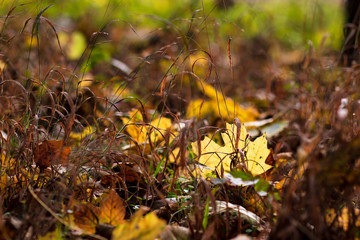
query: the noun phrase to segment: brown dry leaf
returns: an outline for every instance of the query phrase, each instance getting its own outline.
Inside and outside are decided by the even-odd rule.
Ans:
[[[107,196],[103,201],[101,205],[100,210],[99,219],[101,223],[107,223],[116,226],[124,222],[125,212],[125,207],[123,201],[114,190],[110,190],[109,194]]]
[[[96,226],[98,223],[99,208],[96,207],[89,203],[87,204],[79,204],[75,206],[74,212],[73,217],[74,215],[74,223],[80,228],[90,233],[95,233],[96,229]]]
[[[100,180],[100,183],[105,186],[116,187],[116,184],[120,183],[120,180],[116,175],[110,174],[106,175],[103,175]]]
[[[40,169],[43,169],[53,165],[54,164],[58,164],[67,165],[69,156],[71,152],[71,148],[69,147],[64,146],[64,144],[62,140],[45,140],[36,147],[34,151],[34,159],[35,163],[39,166]]]
[[[133,182],[137,182],[141,181],[141,177],[137,171],[132,167],[125,165],[126,166],[122,166],[119,173],[117,175],[123,180],[128,183]]]

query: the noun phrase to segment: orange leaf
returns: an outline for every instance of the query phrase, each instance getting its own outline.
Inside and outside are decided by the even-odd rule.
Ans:
[[[75,206],[74,213],[74,221],[77,226],[82,229],[90,233],[95,233],[96,229],[96,225],[98,224],[98,219],[99,209],[91,204],[89,203],[87,204],[80,204]]]
[[[65,147],[62,140],[45,140],[36,147],[34,151],[34,160],[37,165],[42,169],[46,168],[54,164],[62,163],[60,164],[65,165],[68,163],[68,159],[71,151],[71,147]]]
[[[110,190],[109,194],[108,195],[103,201],[100,208],[100,213],[99,218],[101,223],[107,223],[116,226],[124,222],[125,212],[125,207],[123,201],[114,190]]]

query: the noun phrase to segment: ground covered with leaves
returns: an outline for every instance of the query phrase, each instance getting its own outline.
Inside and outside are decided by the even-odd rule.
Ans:
[[[71,1],[52,1],[4,1],[0,3],[0,215],[0,239],[254,239],[360,239],[360,93],[359,66],[342,67],[340,56],[342,18],[338,1],[318,1],[314,5],[288,1],[185,1]]]

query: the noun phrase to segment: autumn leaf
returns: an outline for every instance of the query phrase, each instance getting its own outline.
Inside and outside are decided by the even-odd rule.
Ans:
[[[208,55],[203,52],[199,52],[195,54],[190,54],[189,58],[189,62],[191,69],[192,72],[198,77],[204,79],[209,71],[211,66],[211,62]]]
[[[135,213],[128,223],[124,221],[125,214],[125,208],[122,200],[113,189],[111,190],[104,200],[99,208],[96,207],[89,203],[85,204],[76,205],[72,218],[74,223],[83,230],[90,233],[95,233],[96,227],[99,223],[103,223],[110,224],[114,226],[117,226],[112,235],[112,239],[122,239],[127,240],[133,239],[142,240],[153,239],[160,234],[167,224],[162,220],[158,219],[155,213],[150,213],[143,217],[145,210],[142,208]]]
[[[189,120],[191,117],[195,117],[198,119],[204,119],[210,117],[214,115],[214,110],[211,101],[205,101],[201,99],[197,99],[189,102],[186,112],[186,115]]]
[[[68,159],[72,148],[64,146],[64,144],[62,140],[46,140],[42,142],[35,148],[34,153],[34,159],[35,163],[39,166],[40,170],[48,167],[54,164],[58,164],[61,163],[62,165],[66,165],[68,163]]]
[[[77,133],[73,132],[71,132],[69,136],[70,138],[75,140],[79,142],[83,139],[88,135],[89,135],[94,132],[94,131],[93,127],[89,126],[85,128],[84,128],[82,132]]]
[[[193,143],[192,147],[194,151],[199,157],[198,162],[213,170],[216,170],[219,174],[222,168],[226,171],[230,171],[231,167],[232,161],[236,160],[241,166],[243,158],[247,169],[247,170],[254,175],[258,175],[263,173],[270,169],[272,166],[265,163],[270,151],[267,147],[267,142],[265,134],[252,141],[247,137],[247,132],[245,126],[241,123],[241,128],[239,132],[235,124],[226,124],[227,133],[221,133],[221,135],[225,146],[220,146],[208,137],[206,137],[200,142],[201,150],[201,155],[199,156],[199,149],[197,142]],[[206,171],[201,171],[202,176],[206,178]],[[240,156],[242,152],[243,156]]]
[[[4,197],[5,193],[6,187],[8,183],[8,177],[6,173],[1,173],[0,181],[0,185],[1,195],[3,195]]]
[[[326,221],[328,225],[334,224],[333,223],[333,221],[336,220],[336,221],[335,225],[339,227],[343,228],[344,231],[347,231],[349,228],[349,224],[351,220],[349,216],[350,216],[350,210],[347,208],[349,207],[345,207],[341,209],[340,213],[337,214],[334,208],[328,210],[326,216]],[[355,208],[354,210],[355,218],[355,222],[354,222],[356,227],[360,227],[360,210]]]
[[[172,127],[171,119],[164,117],[153,119],[149,124],[145,124],[141,115],[138,111],[133,111],[129,113],[130,115],[130,120],[126,118],[122,118],[123,122],[127,124],[126,126],[126,130],[131,137],[138,143],[144,143],[148,142],[150,134],[150,142],[156,142],[162,140],[164,135],[168,129]]]
[[[95,233],[96,229],[96,225],[97,225],[99,221],[98,222],[99,209],[88,202],[87,204],[81,204],[75,205],[73,217],[74,217],[74,223],[80,228],[90,233]]]
[[[124,219],[126,213],[123,198],[122,200],[114,190],[110,190],[109,192],[103,200],[100,207],[96,207],[90,203],[83,204],[79,204],[75,205],[74,209],[74,213],[72,217],[72,221],[81,229],[87,232],[91,233],[95,233],[96,227],[99,223],[109,224],[115,226],[116,226],[126,221]]]
[[[206,116],[210,116],[214,118],[223,118],[228,121],[234,118],[239,118],[241,122],[247,122],[254,121],[259,115],[258,111],[254,108],[250,107],[245,108],[231,99],[225,96],[220,92],[210,85],[203,81],[196,81],[199,88],[210,100],[202,101],[204,100],[194,100],[189,103],[186,113],[187,118],[190,118],[194,116],[198,118],[202,118]]]
[[[31,178],[34,182],[35,181],[37,180],[39,176],[38,172],[35,172],[27,168],[23,169],[21,169],[21,172],[16,172],[16,159],[9,157],[8,158],[5,154],[1,154],[0,157],[0,193],[3,197],[7,196],[7,190],[10,190],[12,193],[17,192],[20,190],[18,187],[27,187],[28,183]]]
[[[14,168],[16,165],[16,160],[13,158],[8,157],[4,154],[1,154],[0,156],[1,164],[1,168],[2,170],[6,170],[9,173],[13,173],[14,169]]]
[[[0,73],[5,69],[6,65],[6,63],[0,60]]]
[[[154,212],[149,213],[143,217],[144,211],[143,209],[139,209],[133,216],[130,221],[123,224],[118,225],[113,232],[112,236],[112,240],[122,239],[123,240],[153,240],[165,229],[166,225],[165,221],[158,218]]]
[[[101,205],[100,210],[99,219],[100,223],[105,223],[110,224],[114,226],[116,226],[124,222],[125,212],[125,208],[123,202],[123,201],[119,196],[114,190],[110,190],[109,194],[106,197],[103,201]]]
[[[170,152],[169,153],[169,163],[177,163],[177,159],[180,159],[180,148],[178,147],[174,149]]]
[[[6,157],[6,155],[5,154],[1,154],[0,157],[1,165],[0,180],[0,184],[1,194],[4,195],[5,195],[5,190],[9,183],[9,174],[11,175],[16,162],[15,159]]]

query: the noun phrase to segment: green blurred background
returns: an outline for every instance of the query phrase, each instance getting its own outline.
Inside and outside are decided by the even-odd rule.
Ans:
[[[183,0],[95,0],[35,1],[31,2],[27,1],[3,0],[1,3],[0,14],[4,17],[12,6],[18,6],[15,12],[28,11],[33,14],[37,14],[42,9],[50,5],[55,5],[45,11],[44,16],[58,23],[60,27],[66,28],[70,25],[85,26],[98,30],[110,21],[117,19],[125,22],[117,23],[127,28],[129,23],[135,28],[148,28],[153,30],[157,27],[161,27],[170,23],[185,33],[188,29],[191,22],[200,19],[199,27],[205,27],[204,32],[215,28],[219,33],[226,36],[238,35],[240,30],[242,37],[249,38],[260,35],[269,38],[277,39],[290,48],[306,45],[310,39],[316,47],[320,44],[324,36],[329,36],[325,46],[337,49],[341,46],[343,20],[342,5],[341,1],[331,0],[261,0],[238,0],[231,6],[225,6],[230,1],[201,0],[203,1]]]

